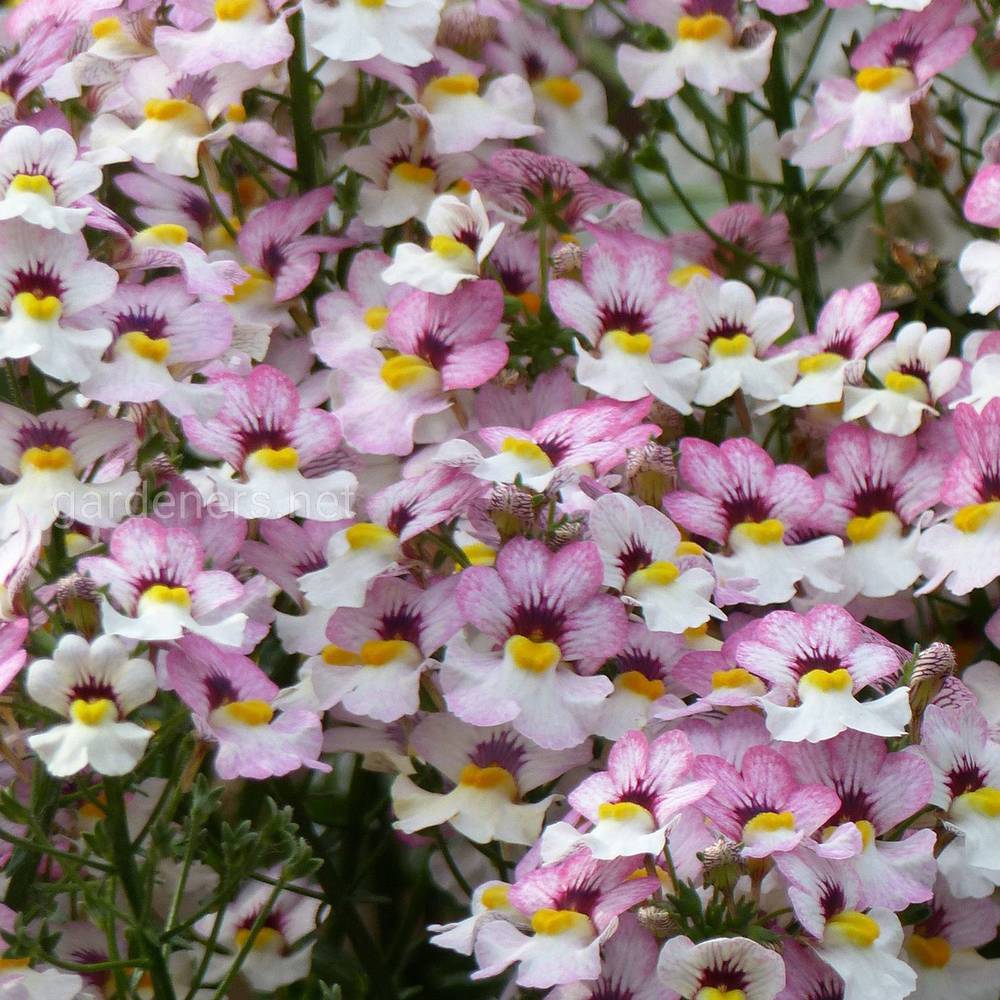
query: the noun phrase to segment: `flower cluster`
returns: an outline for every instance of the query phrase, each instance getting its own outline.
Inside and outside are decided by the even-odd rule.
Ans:
[[[0,996],[21,1000],[475,997],[619,1000],[995,1000],[1000,976],[1000,421],[1000,136],[988,74],[997,63],[1000,7],[981,0],[560,0],[22,0],[0,13],[0,889]]]

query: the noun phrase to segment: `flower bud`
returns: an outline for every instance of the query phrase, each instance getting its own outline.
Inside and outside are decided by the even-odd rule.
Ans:
[[[676,934],[679,929],[674,918],[666,909],[653,905],[646,905],[639,908],[636,915],[640,924],[659,938],[665,938]]]

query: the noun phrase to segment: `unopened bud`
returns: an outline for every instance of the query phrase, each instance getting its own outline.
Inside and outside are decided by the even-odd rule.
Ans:
[[[466,56],[476,56],[484,45],[495,37],[497,25],[495,19],[479,14],[473,5],[451,7],[442,14],[437,40],[439,45],[452,49]]]
[[[681,436],[684,430],[684,418],[677,410],[658,400],[654,400],[648,419],[659,426],[665,437],[669,440],[673,440]]]
[[[912,684],[948,677],[954,673],[956,662],[954,650],[950,645],[940,642],[934,642],[919,653],[914,664],[910,679]]]
[[[625,490],[647,504],[659,508],[666,493],[672,491],[676,484],[676,470],[673,456],[670,448],[651,442],[641,449],[629,449],[627,453],[624,484]]]
[[[534,509],[531,495],[513,484],[502,483],[494,486],[489,498],[489,504],[490,510],[526,521],[533,519]]]
[[[558,276],[563,276],[577,272],[581,269],[585,253],[585,249],[575,242],[566,242],[559,245],[551,255],[551,261],[553,273]]]
[[[73,599],[96,603],[98,595],[98,587],[93,579],[80,573],[73,573],[57,581],[56,588],[56,598],[61,606]]]
[[[552,533],[550,543],[550,547],[556,549],[580,539],[584,531],[584,522],[577,520],[567,520],[557,526]]]
[[[712,886],[723,890],[732,888],[746,871],[739,844],[725,838],[720,838],[697,855],[703,864],[703,875],[706,886]]]
[[[100,620],[98,605],[99,590],[93,579],[78,573],[74,573],[59,580],[55,588],[55,599],[65,618],[82,634],[87,637],[95,635],[99,628]]]
[[[666,909],[651,905],[647,905],[639,908],[636,915],[639,922],[642,926],[659,938],[666,938],[676,934],[679,929],[675,919]]]

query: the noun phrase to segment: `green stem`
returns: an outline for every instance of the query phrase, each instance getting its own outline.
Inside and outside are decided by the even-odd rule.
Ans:
[[[292,123],[300,194],[317,188],[319,173],[317,166],[315,136],[312,119],[312,82],[309,72],[302,14],[299,10],[287,20],[294,38],[295,47],[288,63],[290,94],[292,102]]]
[[[135,857],[126,819],[126,809],[121,781],[117,778],[105,776],[104,784],[107,801],[106,825],[118,876],[121,882],[132,913],[137,921],[141,923],[146,908],[142,883],[135,861]],[[171,978],[158,941],[147,925],[137,923],[136,932],[147,959],[155,997],[159,1000],[176,1000]]]
[[[746,201],[748,196],[749,164],[745,103],[739,94],[733,94],[728,102],[727,110],[730,174],[730,178],[724,180],[730,202],[737,201]]]

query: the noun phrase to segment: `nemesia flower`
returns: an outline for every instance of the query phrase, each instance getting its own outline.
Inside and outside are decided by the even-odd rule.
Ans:
[[[294,512],[318,521],[338,520],[349,514],[350,497],[357,482],[353,474],[344,470],[326,471],[322,461],[337,449],[342,435],[336,416],[324,410],[303,408],[295,386],[282,371],[267,365],[257,365],[246,378],[224,372],[212,380],[222,391],[226,401],[218,417],[206,423],[194,417],[184,417],[183,428],[195,447],[228,463],[229,470],[211,470],[208,474],[220,502],[243,518],[281,518]]]
[[[618,740],[609,753],[607,771],[589,776],[568,796],[572,809],[588,822],[590,828],[583,833],[564,821],[547,827],[540,841],[541,860],[549,864],[584,846],[594,858],[605,860],[644,854],[656,857],[662,852],[670,822],[686,807],[703,799],[713,786],[713,779],[682,781],[690,771],[695,756],[686,736],[679,732],[666,732],[650,742],[640,731],[631,731]]]
[[[653,631],[681,632],[704,624],[711,617],[725,619],[723,613],[710,602],[716,579],[704,567],[707,561],[699,547],[681,541],[680,534],[668,518],[655,508],[638,505],[624,495],[608,494],[596,500],[590,519],[591,532],[600,549],[605,568],[604,585],[619,590],[639,605],[648,628]]]
[[[90,210],[85,207],[74,207],[74,203],[97,188],[102,180],[99,167],[78,160],[76,144],[68,133],[54,128],[41,133],[27,124],[10,129],[0,140],[0,184],[4,191],[0,207],[0,219],[21,218],[34,225],[67,233],[78,232],[86,222]]]
[[[21,670],[27,659],[27,651],[23,648],[29,627],[28,619],[21,618],[0,622],[0,690],[5,689]]]
[[[700,439],[686,438],[681,441],[680,473],[684,482],[698,492],[676,490],[663,500],[670,517],[690,532],[728,546],[732,554],[712,556],[712,562],[719,576],[757,580],[751,595],[761,603],[778,603],[790,599],[797,582],[803,579],[822,590],[835,592],[839,587],[836,564],[843,552],[841,540],[826,536],[793,546],[786,543],[785,536],[808,524],[808,518],[821,504],[820,487],[799,467],[775,464],[765,451],[748,439],[730,439],[718,447]]]
[[[196,727],[203,738],[217,742],[219,746],[214,765],[216,773],[224,780],[240,777],[260,779],[287,774],[302,767],[325,771],[330,766],[318,760],[322,745],[322,725],[317,714],[302,708],[276,709],[275,702],[279,689],[251,660],[234,650],[221,648],[201,636],[190,636],[181,640],[167,656],[167,676],[176,693],[192,711]]]
[[[402,243],[397,246],[393,262],[383,273],[383,279],[388,285],[403,282],[423,291],[444,295],[453,292],[461,282],[474,279],[480,274],[481,266],[491,251],[504,227],[503,222],[491,226],[480,194],[472,189],[467,199],[449,194],[439,196],[431,203],[426,216],[426,227],[430,235],[429,250],[412,243]]]
[[[516,882],[509,891],[510,903],[531,919],[532,938],[522,933],[512,922],[494,921],[481,927],[474,950],[480,969],[473,978],[482,978],[498,974],[513,963],[518,962],[516,981],[520,986],[542,989],[561,984],[597,978],[600,973],[600,947],[618,927],[616,917],[657,888],[658,880],[650,877],[629,878],[635,867],[635,858],[625,858],[610,862],[598,862],[582,849],[558,864],[534,869]]]
[[[158,690],[152,663],[144,659],[129,659],[124,644],[110,636],[100,636],[91,644],[78,635],[66,634],[57,645],[52,658],[33,661],[27,673],[27,690],[32,699],[68,719],[67,723],[29,737],[29,744],[42,760],[51,774],[61,777],[75,774],[88,765],[100,774],[121,775],[130,772],[141,758],[153,731],[126,721],[126,716],[153,698]]]
[[[781,211],[766,215],[754,202],[736,202],[714,213],[706,220],[710,232],[743,250],[761,262],[782,265],[788,261],[791,250],[788,218]],[[697,266],[702,266],[715,273],[724,274],[731,268],[739,265],[739,259],[734,250],[703,231],[694,231],[673,234],[667,241],[674,252]]]
[[[746,938],[732,937],[706,941],[696,945],[684,935],[670,938],[661,951],[657,966],[657,979],[680,996],[724,996],[730,993],[743,993],[747,1000],[774,1000],[785,984],[784,965],[779,955]]]
[[[3,224],[4,238],[0,247],[0,309],[7,315],[0,319],[0,358],[30,358],[33,365],[50,377],[64,381],[76,381],[91,370],[112,339],[108,329],[81,329],[75,322],[77,314],[109,298],[115,288],[117,277],[113,269],[88,257],[87,245],[79,234],[67,235],[16,219]]]
[[[639,236],[605,234],[587,251],[582,268],[583,284],[561,278],[549,284],[549,300],[555,313],[563,323],[581,333],[598,352],[597,358],[578,342],[577,381],[607,397],[628,401],[638,399],[649,393],[680,412],[691,413],[690,402],[697,388],[700,365],[693,359],[679,357],[678,345],[694,334],[696,319],[693,305],[687,296],[669,285],[670,257],[662,246]]]
[[[28,518],[40,529],[48,528],[61,514],[85,524],[109,527],[127,515],[129,499],[139,484],[139,474],[132,469],[117,477],[113,473],[117,463],[111,456],[124,457],[135,450],[135,429],[129,422],[94,415],[89,410],[52,410],[37,416],[0,402],[0,465],[14,481],[0,487],[0,538],[4,538],[21,528],[22,519]]]
[[[540,749],[508,727],[470,727],[449,716],[438,714],[426,717],[415,727],[410,742],[413,753],[440,771],[455,787],[442,795],[422,790],[407,775],[399,775],[392,784],[392,803],[397,819],[394,828],[410,833],[446,822],[475,843],[488,843],[494,840],[530,845],[538,838],[546,811],[557,798],[553,794],[529,803],[523,796],[540,786],[551,782],[572,768],[583,764],[591,757],[589,744],[558,751]]]
[[[80,567],[100,585],[107,585],[114,604],[106,599],[102,602],[102,623],[107,633],[152,642],[175,640],[186,634],[202,635],[225,646],[239,646],[243,640],[247,617],[239,608],[244,594],[242,585],[229,573],[219,570],[204,570],[204,550],[196,537],[186,528],[165,526],[151,518],[131,518],[115,529],[109,543],[109,556],[90,556],[80,560]]]
[[[602,573],[599,551],[592,543],[574,543],[552,555],[541,543],[519,538],[508,543],[498,554],[495,567],[472,566],[461,573],[456,599],[465,618],[495,647],[488,652],[458,639],[449,644],[441,672],[441,683],[449,709],[465,722],[484,726],[511,723],[514,729],[550,750],[575,746],[588,735],[601,702],[611,693],[612,685],[605,677],[583,677],[569,665],[585,657],[601,660],[615,654],[625,636],[626,620],[622,604],[611,596],[600,593]]]
[[[910,719],[909,690],[905,685],[878,699],[862,702],[855,698],[857,691],[897,673],[901,662],[889,644],[864,641],[867,636],[847,611],[834,605],[820,605],[803,615],[775,610],[755,625],[749,637],[736,646],[737,665],[771,682],[793,705],[782,705],[769,700],[763,703],[769,731],[775,738],[788,742],[828,740],[847,728],[882,736],[901,735]]]
[[[844,420],[854,420],[865,417],[875,429],[886,433],[904,436],[917,430],[925,413],[935,413],[934,404],[955,386],[961,374],[961,361],[947,357],[951,339],[948,331],[941,327],[928,329],[924,323],[914,322],[903,325],[894,339],[876,348],[869,358],[869,369],[882,383],[885,388],[877,389],[859,386],[846,386],[844,394]]]
[[[478,932],[483,925],[494,920],[504,919],[527,928],[529,922],[509,902],[509,883],[491,880],[476,887],[470,899],[470,917],[445,925],[429,925],[428,930],[434,932],[430,940],[432,944],[466,955],[472,955]]]

